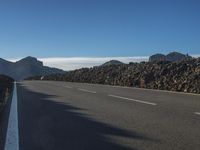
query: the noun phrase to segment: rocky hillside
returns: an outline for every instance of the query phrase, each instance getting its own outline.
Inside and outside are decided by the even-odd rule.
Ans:
[[[25,58],[20,60],[14,63],[7,61],[3,59],[0,59],[0,74],[3,74],[11,77],[16,80],[21,80],[28,77],[32,76],[41,75],[47,75],[60,73],[64,73],[64,71],[59,69],[43,66],[43,64],[42,62],[37,60],[36,58],[32,57],[27,57]]]
[[[9,77],[2,75],[0,75],[0,112],[1,112],[6,103],[6,99],[12,91],[13,83],[14,80]]]
[[[170,62],[170,61],[143,62],[139,63],[134,63],[115,65],[109,65],[90,68],[86,68],[80,69],[73,71],[68,72],[65,74],[60,74],[49,76],[45,76],[43,80],[54,80],[75,82],[79,82],[94,83],[103,84],[116,85],[136,87],[154,89],[166,90],[187,92],[200,94],[200,58],[195,59],[194,57],[189,59],[185,59],[181,61]],[[30,78],[31,79],[40,79],[40,77]]]
[[[191,59],[192,57],[186,54],[185,56],[184,54],[177,52],[172,52],[166,55],[162,54],[157,54],[150,56],[149,60],[150,62],[157,61],[171,61],[169,62],[181,61],[187,59]]]

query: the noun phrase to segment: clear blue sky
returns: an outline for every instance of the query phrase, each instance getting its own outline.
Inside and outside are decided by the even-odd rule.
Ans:
[[[0,0],[0,57],[6,58],[21,57],[29,55],[40,57],[44,57],[95,56],[147,56],[158,52],[162,53],[166,53],[173,50],[178,50],[183,53],[200,54],[200,0]]]

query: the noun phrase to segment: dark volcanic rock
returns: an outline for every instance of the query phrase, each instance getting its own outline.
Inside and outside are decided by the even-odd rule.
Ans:
[[[10,62],[2,59],[0,59],[0,74],[3,74],[11,77],[16,80],[20,80],[24,79],[28,77],[40,75],[48,75],[53,74],[64,73],[64,71],[59,69],[43,66],[43,64],[42,62],[37,60],[36,58],[32,57],[27,57],[23,59],[18,61],[15,63]]]
[[[1,112],[7,101],[6,100],[8,99],[6,99],[10,94],[12,92],[13,82],[14,80],[11,78],[4,75],[0,75],[0,112]]]
[[[92,83],[105,84],[113,85],[128,86],[146,88],[165,90],[178,91],[194,93],[200,94],[200,58],[194,58],[190,59],[185,59],[181,61],[171,62],[168,61],[150,62],[134,63],[117,65],[99,66],[100,67],[87,68],[79,69],[74,71],[70,71],[64,74],[60,74],[48,76],[44,76],[44,80],[57,80],[61,81],[80,82]],[[31,79],[41,79],[39,77]]]

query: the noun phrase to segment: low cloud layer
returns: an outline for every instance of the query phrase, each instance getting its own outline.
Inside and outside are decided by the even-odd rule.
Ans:
[[[98,66],[108,61],[113,60],[118,60],[124,63],[135,62],[148,61],[149,57],[147,56],[137,56],[135,57],[61,57],[43,58],[38,58],[38,60],[42,61],[44,64],[46,66],[58,68],[68,71],[69,70],[79,69],[85,67],[89,67]],[[14,62],[21,59],[11,59],[9,60]],[[200,55],[191,55],[194,57],[200,57]]]
[[[118,60],[124,63],[135,62],[139,62],[148,60],[148,57],[144,56],[145,57],[76,57],[56,58],[39,58],[39,60],[43,61],[44,65],[52,67],[60,68],[64,70],[72,70],[81,68],[85,67],[89,67],[98,66],[108,61],[113,60]]]

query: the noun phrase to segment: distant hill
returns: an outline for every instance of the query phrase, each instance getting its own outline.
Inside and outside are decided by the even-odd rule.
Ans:
[[[47,67],[48,66],[43,66],[43,62],[37,60],[37,58],[31,57],[30,56],[25,58],[24,58],[14,63],[3,59],[0,59],[0,74],[6,75],[11,77],[16,80],[22,80],[26,78],[31,76],[44,75],[48,75],[61,73],[65,73],[64,71],[59,69]]]
[[[177,52],[172,52],[166,55],[162,54],[157,54],[150,56],[149,60],[150,62],[157,61],[168,61],[173,62],[180,61],[185,59],[192,58],[192,57],[186,54],[185,56],[184,54]]]
[[[165,61],[166,60],[166,56],[163,54],[155,54],[151,56],[150,56],[149,60],[150,62],[155,61]]]
[[[106,66],[115,65],[119,65],[123,64],[123,63],[117,60],[111,60],[101,65],[102,66]]]

